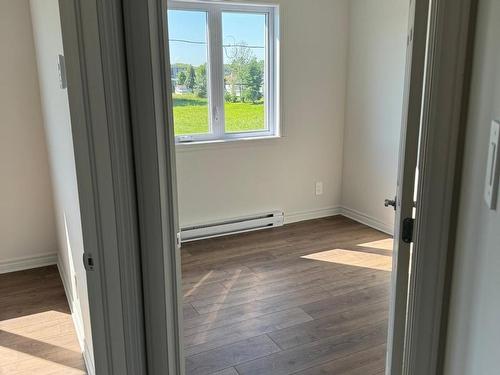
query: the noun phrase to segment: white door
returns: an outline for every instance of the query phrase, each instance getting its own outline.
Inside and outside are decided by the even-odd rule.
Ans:
[[[397,194],[394,202],[388,202],[395,205],[396,213],[394,243],[392,277],[392,290],[390,307],[386,375],[401,375],[402,371],[405,337],[407,308],[408,286],[410,268],[411,248],[411,238],[413,226],[413,216],[415,183],[418,153],[418,142],[421,119],[421,107],[424,82],[429,2],[425,0],[410,0],[407,55],[404,98],[398,172]]]

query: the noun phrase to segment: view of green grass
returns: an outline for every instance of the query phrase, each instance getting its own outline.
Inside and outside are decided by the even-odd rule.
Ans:
[[[203,134],[208,132],[208,103],[206,98],[200,98],[193,94],[173,94],[173,107],[175,135]],[[235,103],[225,102],[225,114],[226,132],[245,132],[265,129],[264,116],[264,106],[262,102],[256,104],[239,102]]]

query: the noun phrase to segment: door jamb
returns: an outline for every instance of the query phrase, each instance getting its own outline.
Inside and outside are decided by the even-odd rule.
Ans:
[[[178,223],[175,148],[175,140],[173,124],[169,55],[166,23],[167,5],[165,0],[123,0],[123,14],[128,76],[135,165],[143,279],[145,324],[145,334],[148,369],[149,374],[163,374],[168,369],[168,374],[184,374],[184,359],[182,339],[182,290],[180,276],[180,239]]]
[[[146,374],[142,282],[139,254],[139,242],[133,160],[128,103],[121,6],[121,0],[60,0],[59,5],[68,84],[68,91],[84,246],[84,252],[94,260],[94,270],[86,272],[87,278],[95,368],[87,371],[100,375]]]

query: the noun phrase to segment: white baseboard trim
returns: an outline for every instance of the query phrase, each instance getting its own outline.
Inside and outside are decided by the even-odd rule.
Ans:
[[[394,230],[393,225],[383,222],[375,218],[356,210],[342,206],[340,214],[351,219],[375,229],[390,235],[392,236],[394,234]]]
[[[69,285],[70,281],[68,280],[66,275],[68,275],[64,266],[57,257],[57,265],[62,282],[65,293],[71,312],[73,322],[77,336],[78,341],[81,349],[87,372],[90,375],[95,375],[95,368],[93,358],[93,353],[91,353],[86,342],[85,337],[83,326],[83,320],[78,306],[76,306],[71,297],[72,295]]]
[[[51,265],[57,264],[57,253],[49,253],[36,256],[27,257],[12,259],[13,260],[0,261],[0,274],[11,272],[19,271],[29,269]]]
[[[336,207],[320,208],[322,209],[311,210],[296,212],[289,213],[285,212],[284,223],[288,224],[308,220],[316,219],[321,218],[338,215],[341,214],[342,211],[340,206],[334,206]]]

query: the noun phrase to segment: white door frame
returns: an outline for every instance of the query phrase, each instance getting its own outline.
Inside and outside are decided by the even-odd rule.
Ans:
[[[147,375],[143,308],[142,277],[140,266],[140,248],[138,228],[137,201],[128,105],[128,92],[123,44],[121,2],[112,0],[93,1],[79,0],[59,0],[68,87],[68,91],[85,254],[93,259],[93,270],[87,270],[87,279],[95,368],[89,370],[89,374],[104,375]]]
[[[85,250],[95,261],[95,270],[87,272],[94,348],[97,375],[114,374],[184,374],[182,349],[179,257],[175,176],[175,142],[172,124],[166,24],[166,0],[60,0],[64,45],[67,64],[70,103]],[[403,365],[390,374],[439,375],[446,325],[446,301],[449,291],[447,276],[453,245],[460,159],[458,152],[465,115],[470,50],[475,0],[432,0],[431,7],[429,54],[420,151],[419,202],[414,238],[416,251],[411,278]]]
[[[180,232],[178,227],[175,150],[175,139],[173,127],[172,106],[168,48],[164,48],[168,40],[165,26],[167,10],[166,2],[154,0],[122,0],[128,75],[130,110],[133,138],[137,195],[139,229],[141,240],[141,253],[143,276],[145,332],[148,374],[184,374],[184,355],[181,343],[182,331],[182,300],[180,272]]]

